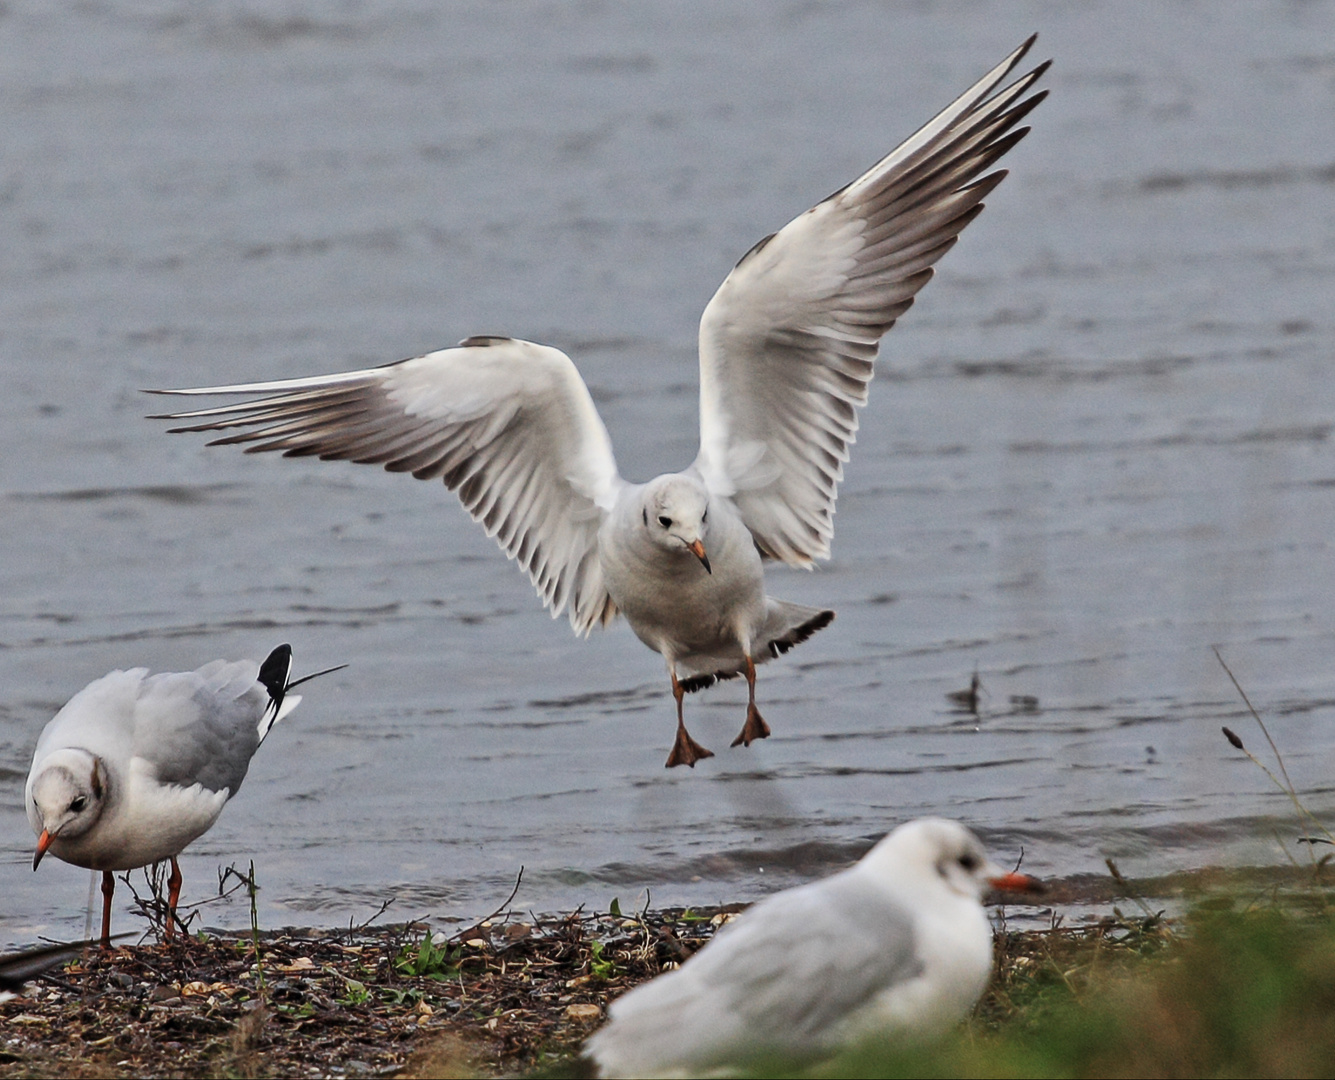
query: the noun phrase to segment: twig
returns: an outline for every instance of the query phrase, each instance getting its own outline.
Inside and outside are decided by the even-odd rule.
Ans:
[[[325,675],[347,668],[349,664],[345,663],[331,667],[306,675],[299,679],[289,682],[284,689],[284,693],[304,683]]]
[[[1148,919],[1157,920],[1162,913],[1155,913],[1137,892],[1133,890],[1129,881],[1124,877],[1111,857],[1105,857],[1105,863],[1111,875],[1115,881],[1122,889],[1125,896],[1135,902],[1142,910]]]
[[[140,896],[134,886],[128,871],[120,879],[130,890],[135,908],[149,921],[150,927],[158,932],[160,938],[165,938],[165,933],[169,925],[174,923],[181,931],[183,939],[189,936],[191,923],[199,916],[196,908],[211,901],[203,901],[172,911],[163,893],[163,861],[142,868],[149,893],[147,900]],[[184,918],[178,913],[182,909],[188,913]]]
[[[98,870],[91,870],[87,903],[84,938],[86,940],[91,939],[93,922],[97,883],[101,875]]]
[[[466,935],[473,934],[482,928],[482,923],[490,921],[507,909],[518,893],[525,868],[521,865],[514,885],[506,900],[483,919],[469,927],[459,931],[455,935],[448,939],[448,943],[455,943],[465,939]]]
[[[1246,748],[1239,737],[1226,726],[1222,730],[1230,744],[1240,750],[1270,778],[1274,784],[1288,795],[1300,818],[1309,822],[1326,837],[1328,842],[1335,843],[1335,836],[1303,805],[1289,776],[1281,755],[1264,722],[1231,670],[1223,659],[1217,646],[1211,646],[1217,659],[1242,698],[1252,716],[1262,731],[1276,759],[1283,782]]]
[[[373,922],[380,918],[394,902],[395,898],[391,897],[382,902],[379,910],[372,915],[364,922],[354,927],[350,915],[348,932],[350,937],[354,934],[363,932],[367,930]]]
[[[1249,700],[1248,696],[1222,657],[1217,646],[1211,646],[1217,659],[1242,698],[1248,709],[1262,731],[1276,759],[1285,782],[1291,791],[1293,787],[1279,751],[1260,715]]]

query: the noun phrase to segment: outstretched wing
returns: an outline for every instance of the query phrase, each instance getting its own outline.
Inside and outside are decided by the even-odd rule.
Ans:
[[[856,409],[865,403],[880,341],[934,273],[932,268],[982,208],[982,199],[1003,179],[1005,171],[982,175],[1030,130],[1014,127],[1047,93],[1024,96],[1048,65],[1043,64],[1005,89],[992,93],[1033,44],[1033,36],[944,111],[851,184],[756,245],[729,274],[705,310],[700,326],[701,446],[696,465],[712,492],[733,497],[763,554],[805,568],[817,557],[828,557],[837,488],[858,424]]]
[[[554,618],[568,606],[571,625],[580,635],[610,621],[618,613],[605,588],[597,553],[597,532],[622,483],[616,471],[610,440],[589,394],[570,359],[557,349],[509,338],[473,336],[454,348],[376,368],[333,375],[251,384],[153,392],[175,394],[244,394],[248,401],[154,418],[201,421],[172,431],[240,430],[210,444],[244,443],[248,452],[271,451],[376,464],[423,479],[442,478],[468,511],[526,571]]]

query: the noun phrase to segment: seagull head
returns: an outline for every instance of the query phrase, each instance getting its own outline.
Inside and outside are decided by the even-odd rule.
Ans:
[[[946,819],[922,818],[900,826],[879,843],[867,857],[869,864],[881,875],[899,880],[920,879],[939,882],[952,892],[979,901],[991,888],[1003,891],[1037,893],[1043,890],[1042,883],[1027,875],[1007,871],[991,860],[975,834],[960,823]]]
[[[709,495],[704,485],[692,477],[684,474],[668,474],[657,478],[646,485],[642,494],[640,509],[641,526],[653,543],[675,553],[687,551],[696,557],[707,572],[712,573],[705,545],[709,524]]]
[[[58,839],[67,840],[82,836],[96,823],[102,812],[107,796],[107,771],[100,758],[83,749],[67,748],[55,752],[45,759],[42,770],[33,778],[29,792],[30,803],[29,816],[36,830],[41,826],[33,864],[34,871],[49,847]]]

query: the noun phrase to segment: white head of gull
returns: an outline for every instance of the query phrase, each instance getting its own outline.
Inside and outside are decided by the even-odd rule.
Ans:
[[[702,314],[699,332],[701,440],[696,460],[685,470],[638,485],[619,476],[607,430],[570,358],[555,348],[505,337],[474,336],[451,348],[380,367],[333,375],[155,392],[247,395],[247,401],[158,417],[195,422],[172,431],[236,431],[215,442],[249,444],[247,449],[377,464],[424,479],[442,478],[469,512],[527,572],[553,617],[565,612],[581,636],[623,614],[640,640],[664,657],[677,707],[677,732],[668,767],[712,756],[686,732],[681,708],[684,693],[742,674],[748,682],[748,714],[733,746],[770,734],[755,702],[755,667],[799,643],[831,622],[835,613],[778,600],[766,594],[762,558],[804,568],[829,556],[837,489],[868,393],[881,338],[907,309],[1006,172],[988,170],[1030,130],[1017,125],[1046,95],[1028,93],[1047,63],[998,90],[1033,43],[1032,36],[942,112],[858,178],[750,249],[726,278]]]

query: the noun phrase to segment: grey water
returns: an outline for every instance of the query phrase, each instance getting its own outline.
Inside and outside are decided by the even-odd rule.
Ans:
[[[1109,856],[1128,874],[1284,861],[1299,831],[1286,800],[1218,731],[1223,724],[1265,747],[1211,648],[1217,646],[1261,711],[1308,806],[1335,814],[1335,377],[1335,3],[473,3],[260,1],[9,3],[0,14],[0,939],[81,934],[89,873],[48,859],[35,875],[21,789],[38,731],[76,690],[117,666],[179,670],[293,643],[299,672],[343,662],[272,735],[219,823],[183,857],[186,901],[216,894],[219,867],[255,865],[262,922],[332,925],[371,918],[469,918],[493,909],[525,869],[514,907],[532,910],[738,901],[834,870],[894,824],[928,813],[969,821],[998,856],[1050,877],[1098,873]],[[732,683],[688,698],[688,724],[716,758],[666,772],[674,716],[663,663],[621,625],[582,642],[542,610],[529,585],[442,488],[363,466],[247,455],[166,432],[141,390],[315,374],[393,361],[485,332],[523,336],[566,349],[587,379],[629,478],[686,466],[697,447],[695,333],[700,310],[751,244],[856,176],[1036,29],[1049,91],[1001,186],[885,345],[839,501],[833,558],[814,573],[769,570],[776,596],[837,609],[835,624],[760,673],[759,699],[775,735],[747,749],[726,747],[743,718],[746,687]],[[983,688],[978,716],[947,701],[977,673]],[[239,901],[205,909],[205,924],[245,924]]]

